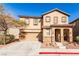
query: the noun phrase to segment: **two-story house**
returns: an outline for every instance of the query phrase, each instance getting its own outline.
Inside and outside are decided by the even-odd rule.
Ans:
[[[24,37],[25,40],[38,40],[42,42],[43,42],[44,45],[48,46],[53,44],[54,46],[56,43],[57,42],[63,43],[66,42],[73,42],[73,28],[72,30],[73,26],[73,25],[68,24],[68,18],[70,15],[58,9],[54,9],[50,11],[43,14],[41,14],[43,15],[39,17],[33,16],[20,16],[20,20],[27,22],[26,23],[26,27],[23,29],[21,29],[21,34],[22,32],[25,36]]]

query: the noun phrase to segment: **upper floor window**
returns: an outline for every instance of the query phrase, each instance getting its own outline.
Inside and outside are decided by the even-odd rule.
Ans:
[[[58,18],[59,17],[55,16],[53,21],[55,25],[56,24],[58,23]]]
[[[47,21],[45,22],[50,22],[50,18],[51,20],[50,16],[46,16],[45,20]]]
[[[29,19],[26,19],[26,25],[29,25],[30,21]]]
[[[63,16],[61,20],[62,22],[66,22],[66,17]]]
[[[38,19],[33,19],[33,23],[34,25],[38,25]]]

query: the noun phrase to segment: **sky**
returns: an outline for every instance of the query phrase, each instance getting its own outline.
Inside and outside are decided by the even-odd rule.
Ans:
[[[79,3],[5,3],[3,4],[5,8],[5,11],[10,14],[17,19],[19,19],[18,15],[19,17],[19,15],[28,16],[40,16],[44,13],[48,11],[53,10],[55,8],[57,8],[69,14],[70,14],[69,21],[70,22],[78,18],[79,18]]]

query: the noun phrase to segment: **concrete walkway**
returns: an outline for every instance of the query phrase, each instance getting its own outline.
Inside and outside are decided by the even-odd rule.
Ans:
[[[18,42],[10,44],[9,44],[1,48],[0,49],[0,56],[26,56],[33,55],[31,56],[35,55],[38,55],[37,51],[40,49],[41,44],[37,41],[20,41],[22,42]]]

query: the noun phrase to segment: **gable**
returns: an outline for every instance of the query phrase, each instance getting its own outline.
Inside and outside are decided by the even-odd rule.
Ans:
[[[50,16],[52,19],[54,16],[61,17],[63,16],[67,17],[68,17],[68,16],[57,11],[53,11],[53,12],[43,15],[43,17]]]
[[[54,12],[55,12],[55,11],[67,16],[71,16],[69,14],[58,9],[54,9],[54,10],[47,12],[42,15],[46,15],[51,13]]]

